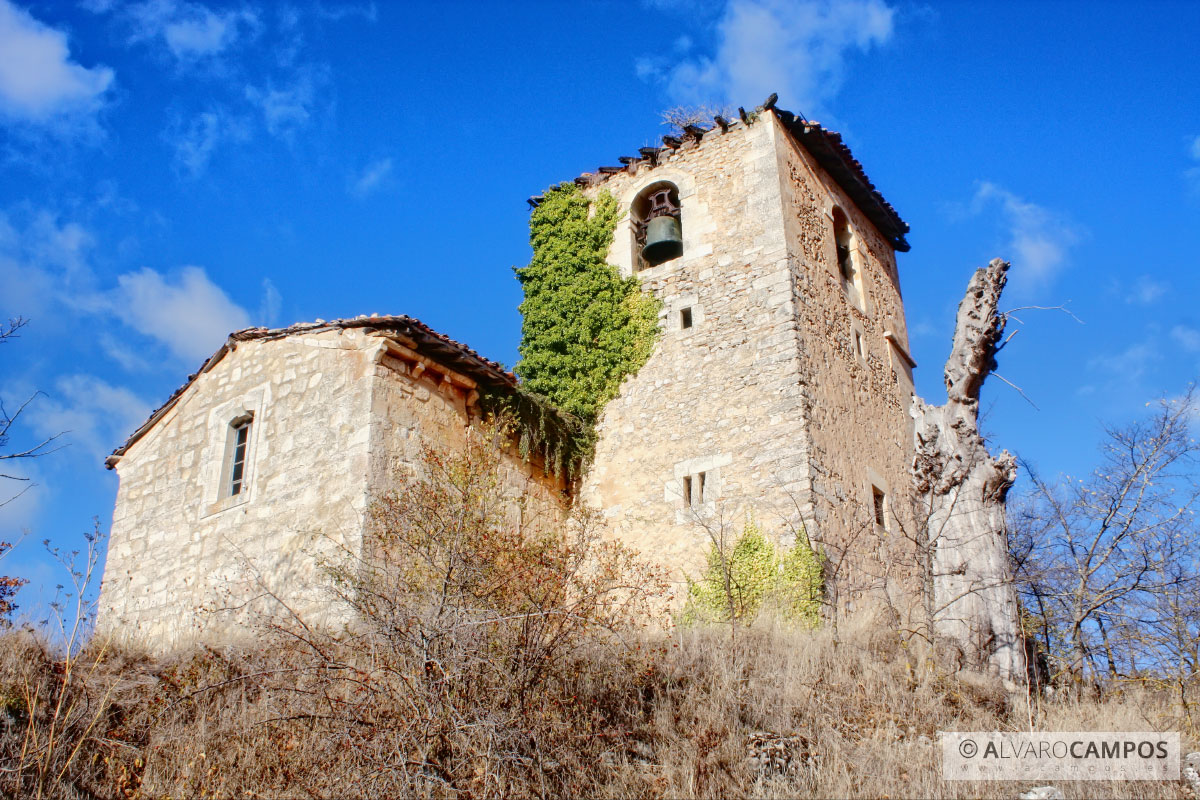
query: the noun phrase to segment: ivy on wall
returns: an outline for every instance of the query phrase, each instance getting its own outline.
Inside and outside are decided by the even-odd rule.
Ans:
[[[533,257],[529,265],[515,270],[526,296],[519,308],[523,318],[519,362],[515,369],[525,389],[589,423],[594,423],[606,403],[615,397],[624,378],[638,371],[650,357],[657,334],[659,300],[642,292],[637,278],[623,278],[606,260],[620,212],[615,198],[605,190],[593,200],[572,183],[563,183],[548,190],[532,213],[530,223]]]
[[[822,599],[824,594],[823,559],[812,547],[803,531],[794,546],[781,552],[768,539],[754,521],[748,521],[733,546],[724,553],[714,545],[707,554],[708,569],[697,581],[688,580],[688,603],[684,613],[684,622],[739,620],[749,622],[767,604],[775,606],[784,617],[811,627],[818,625]]]

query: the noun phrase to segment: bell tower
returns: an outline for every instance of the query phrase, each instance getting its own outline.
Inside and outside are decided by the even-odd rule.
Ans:
[[[876,591],[912,599],[913,555],[906,542],[903,502],[912,454],[911,419],[912,367],[895,253],[907,250],[907,226],[873,186],[837,134],[774,106],[774,96],[764,106],[733,121],[717,117],[711,129],[691,125],[679,136],[575,180],[592,196],[609,191],[625,212],[615,231],[609,261],[662,301],[659,342],[645,367],[626,381],[600,417],[595,461],[582,486],[583,500],[601,511],[611,533],[671,570],[680,587],[704,569],[706,551],[719,536],[732,543],[749,519],[784,546],[805,534],[827,558],[827,590],[847,609]]]

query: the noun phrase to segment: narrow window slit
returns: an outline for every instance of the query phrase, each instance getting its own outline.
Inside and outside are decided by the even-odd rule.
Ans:
[[[680,323],[681,329],[690,329],[693,325],[693,316],[691,307],[688,307],[681,310],[680,315]]]

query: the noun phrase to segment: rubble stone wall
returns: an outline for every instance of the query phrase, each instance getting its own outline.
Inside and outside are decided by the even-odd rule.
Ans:
[[[865,591],[888,590],[890,600],[903,612],[919,600],[914,582],[915,559],[909,510],[910,470],[913,455],[910,412],[913,390],[906,326],[895,255],[890,245],[805,149],[782,133],[777,138],[796,323],[796,346],[801,355],[800,379],[809,423],[811,493],[803,514],[824,546],[841,600],[851,609]],[[852,255],[856,269],[856,280],[845,283],[838,265],[834,229],[834,207],[845,213],[853,236]],[[884,526],[875,522],[875,489],[884,493]]]

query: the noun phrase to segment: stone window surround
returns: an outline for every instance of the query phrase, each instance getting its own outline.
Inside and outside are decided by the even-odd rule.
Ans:
[[[887,533],[891,530],[890,520],[894,516],[893,501],[888,482],[875,470],[868,467],[864,488],[865,506],[868,514],[868,518],[877,533]],[[875,494],[878,490],[883,496],[884,525],[880,526],[876,521],[875,510]]]
[[[867,343],[866,335],[862,323],[858,320],[852,318],[850,324],[850,346],[853,358],[863,367],[867,367],[867,362],[869,349]]]
[[[848,301],[863,314],[869,314],[864,278],[864,269],[867,262],[863,243],[850,216],[840,204],[832,202],[825,208],[825,215],[829,223],[830,243],[832,250],[832,257],[831,261],[833,273],[841,286]],[[847,230],[850,236],[849,250],[854,270],[853,282],[848,286],[841,272],[837,251],[837,228],[835,212],[840,212],[846,222]]]
[[[688,524],[715,515],[718,502],[721,498],[723,485],[721,468],[732,463],[732,454],[720,453],[697,457],[678,462],[673,467],[673,478],[664,485],[664,501],[676,508],[675,523],[681,525]],[[695,493],[691,505],[685,505],[684,478],[691,478],[694,494],[699,486],[699,476],[704,472],[703,502],[695,502]]]
[[[688,336],[695,332],[704,322],[705,318],[703,307],[699,304],[699,296],[695,294],[677,296],[664,304],[667,316],[665,327],[667,331],[674,332],[682,336]],[[685,308],[691,310],[691,326],[687,328],[682,327],[682,312]]]
[[[202,454],[205,500],[201,507],[201,519],[252,502],[257,492],[256,487],[262,441],[263,408],[270,400],[270,387],[264,385],[243,393],[238,397],[216,406],[210,411],[207,426],[207,443]],[[229,470],[232,460],[234,438],[230,435],[235,423],[248,418],[253,421],[248,439],[245,459],[244,482],[238,495],[229,494]]]
[[[689,260],[712,252],[711,244],[704,246],[700,239],[703,230],[702,217],[707,222],[707,216],[695,203],[696,191],[695,180],[691,174],[677,168],[661,166],[647,172],[646,176],[634,183],[617,198],[623,216],[618,222],[610,252],[610,262],[617,266],[623,277],[636,276],[643,280],[653,279],[663,276]],[[677,188],[680,208],[680,221],[683,237],[683,256],[640,270],[633,269],[639,261],[635,249],[636,245],[631,216],[632,205],[639,195],[648,188],[658,183],[671,183]]]

